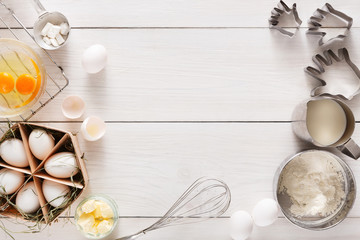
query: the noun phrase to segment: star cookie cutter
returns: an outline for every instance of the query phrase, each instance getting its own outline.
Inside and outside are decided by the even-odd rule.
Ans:
[[[335,18],[339,21],[341,21],[346,24],[344,33],[338,35],[328,40],[327,42],[330,42],[336,39],[340,39],[341,40],[345,38],[352,25],[353,21],[353,19],[349,16],[344,13],[339,11],[335,9],[328,3],[326,3],[323,7],[322,9],[317,9],[310,18],[308,22],[309,28],[307,32],[307,34],[320,36],[320,38],[319,43],[318,41],[319,46],[323,45],[324,43],[323,39],[327,32],[323,30],[323,24],[321,23],[327,20],[327,18]]]
[[[323,52],[323,56],[320,54],[315,55],[313,58],[316,68],[309,66],[305,68],[305,72],[317,80],[321,82],[322,85],[314,88],[311,92],[311,96],[321,96],[326,95],[337,96],[346,100],[350,100],[356,95],[360,92],[360,71],[358,67],[351,61],[347,48],[342,48],[338,50],[338,56],[331,50],[327,50]],[[324,75],[326,71],[325,68],[330,72],[327,81]],[[346,77],[346,73],[350,74],[351,76]],[[330,78],[335,78],[335,80],[331,81]]]
[[[271,16],[268,21],[269,21],[269,28],[278,30],[281,33],[287,36],[292,37],[294,36],[296,31],[295,32],[291,32],[291,31],[285,29],[285,27],[280,27],[279,24],[281,22],[282,18],[288,15],[288,16],[293,15],[293,19],[295,23],[295,27],[297,31],[302,23],[302,20],[299,18],[296,6],[296,3],[293,4],[292,9],[290,8],[281,0],[278,4],[271,12]]]

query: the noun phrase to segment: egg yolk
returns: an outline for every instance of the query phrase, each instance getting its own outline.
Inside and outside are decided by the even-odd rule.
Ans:
[[[4,72],[0,72],[0,93],[4,94],[8,93],[12,91],[14,87],[14,78],[8,73]]]
[[[19,76],[16,82],[16,90],[21,94],[26,95],[31,94],[34,90],[36,85],[36,81],[32,75],[28,74],[23,74]]]

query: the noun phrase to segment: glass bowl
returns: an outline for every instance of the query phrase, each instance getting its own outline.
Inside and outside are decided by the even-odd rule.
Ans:
[[[96,195],[92,195],[86,198],[82,201],[79,204],[76,209],[75,214],[75,223],[77,228],[86,238],[93,239],[100,239],[104,238],[110,234],[112,233],[118,222],[119,215],[118,214],[118,208],[116,203],[113,199],[106,195],[102,194],[98,194]],[[113,213],[113,217],[111,218],[110,218],[113,222],[111,229],[110,230],[104,233],[95,233],[87,232],[82,226],[78,224],[78,221],[80,217],[84,212],[82,210],[83,205],[89,201],[91,201],[92,200],[96,200],[101,201],[107,204],[111,209]]]
[[[33,49],[24,43],[14,39],[1,38],[0,41],[0,52],[1,56],[0,61],[0,118],[8,118],[20,115],[30,109],[37,102],[44,92],[46,87],[46,76],[47,76],[45,68],[41,59]]]

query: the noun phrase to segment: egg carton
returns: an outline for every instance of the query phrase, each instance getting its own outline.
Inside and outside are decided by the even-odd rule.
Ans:
[[[80,150],[76,136],[69,132],[63,130],[52,128],[30,123],[16,123],[6,132],[0,140],[0,144],[7,139],[15,137],[23,141],[27,158],[29,162],[29,167],[23,168],[10,165],[0,158],[0,169],[5,168],[21,172],[25,174],[25,182],[18,188],[16,192],[6,198],[4,196],[0,198],[0,214],[8,217],[27,220],[35,222],[51,223],[73,203],[81,194],[87,185],[88,181],[88,177],[82,153]],[[79,172],[71,178],[64,179],[56,178],[47,174],[44,169],[44,165],[49,158],[54,154],[59,152],[73,152],[79,169]],[[36,192],[40,203],[41,209],[36,213],[36,217],[32,218],[31,215],[25,215],[20,213],[15,204],[16,195],[25,185],[28,181],[34,181]],[[44,160],[38,160],[31,152],[28,141],[30,132],[34,129],[39,129],[39,128],[51,133],[55,140],[55,145],[54,147]],[[46,200],[42,190],[42,183],[44,180],[48,180],[69,186],[71,198],[61,209],[52,207]]]

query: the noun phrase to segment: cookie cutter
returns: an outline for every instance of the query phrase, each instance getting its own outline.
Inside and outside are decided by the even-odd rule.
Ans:
[[[351,61],[347,48],[342,48],[338,50],[338,56],[330,49],[323,52],[323,56],[320,54],[315,55],[312,59],[315,64],[318,67],[316,68],[309,66],[305,68],[305,72],[317,80],[321,82],[322,85],[314,88],[311,92],[311,96],[319,96],[328,95],[337,96],[346,100],[350,100],[356,95],[360,92],[360,71],[358,67]],[[334,83],[328,84],[328,82],[320,76],[325,72],[325,68],[337,63],[347,64],[350,69],[348,71],[352,70],[354,74],[356,79],[351,79],[351,81],[355,80],[356,84],[345,84],[340,80]]]
[[[352,25],[353,21],[353,19],[349,16],[342,12],[335,9],[328,3],[327,3],[320,9],[318,8],[313,14],[310,18],[308,22],[309,28],[307,32],[305,33],[312,35],[320,36],[321,37],[318,43],[319,45],[320,46],[324,44],[323,39],[326,34],[327,34],[326,31],[320,30],[323,26],[322,22],[331,16],[336,18],[346,23],[346,29],[343,34],[340,34],[328,40],[327,42],[330,42],[336,39],[340,39],[341,40],[345,38]]]
[[[293,4],[292,8],[290,8],[286,5],[284,1],[281,0],[277,5],[271,12],[271,16],[268,21],[269,21],[269,28],[278,30],[281,33],[287,36],[292,37],[294,36],[296,31],[294,32],[289,31],[284,28],[279,26],[279,22],[281,21],[281,17],[285,14],[291,15],[292,13],[295,22],[296,24],[296,30],[299,29],[300,25],[302,24],[302,20],[299,18],[296,6],[296,3]]]

